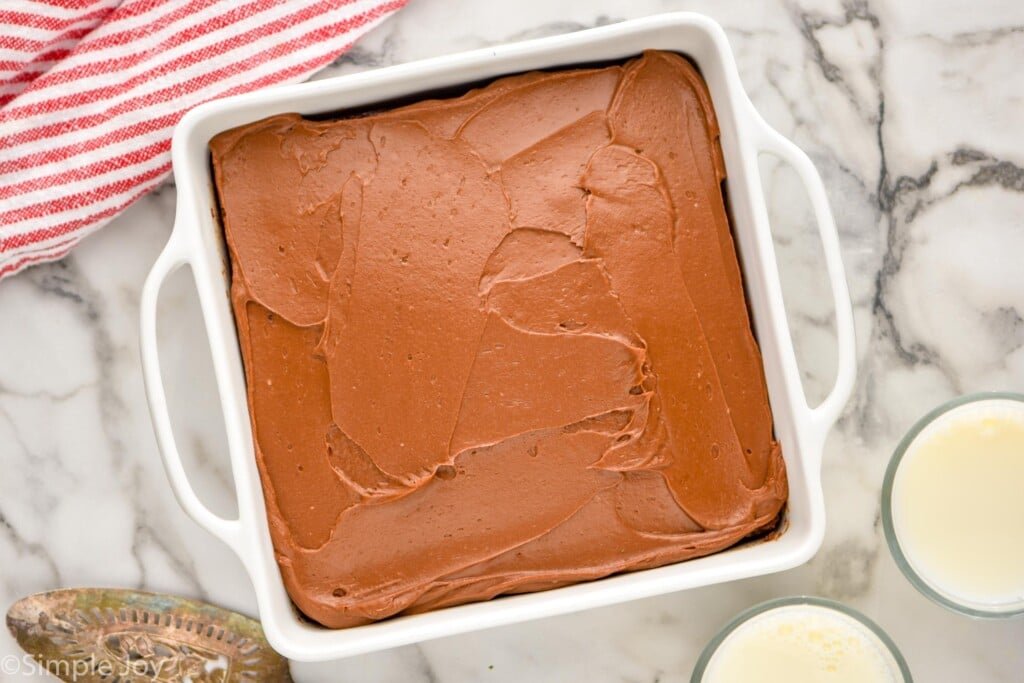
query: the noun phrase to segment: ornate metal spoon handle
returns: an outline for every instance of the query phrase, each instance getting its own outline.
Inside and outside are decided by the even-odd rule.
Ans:
[[[35,658],[31,663],[65,681],[106,683],[139,681],[210,683],[247,682],[291,682],[287,661],[270,648],[257,621],[211,605],[167,595],[112,589],[67,589],[33,595],[16,602],[7,613],[7,625],[19,644]]]

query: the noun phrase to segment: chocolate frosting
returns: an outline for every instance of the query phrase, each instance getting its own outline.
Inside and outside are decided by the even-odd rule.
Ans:
[[[714,114],[705,84],[689,62],[672,53],[650,52],[619,67],[509,76],[457,99],[427,101],[363,117],[315,123],[295,115],[276,116],[220,134],[210,144],[232,271],[232,297],[246,374],[254,440],[277,558],[289,593],[304,614],[332,628],[513,593],[538,590],[713,553],[774,524],[788,494],[783,460],[773,434],[761,360],[751,329],[720,186],[725,174]]]

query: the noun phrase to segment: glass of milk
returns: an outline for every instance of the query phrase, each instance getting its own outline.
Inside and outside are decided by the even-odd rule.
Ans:
[[[900,570],[921,593],[949,609],[975,617],[1006,617],[1024,614],[1024,394],[988,393],[962,397],[943,405],[922,418],[899,444],[888,466],[882,491],[882,520],[889,548]]]
[[[833,683],[913,683],[906,663],[895,644],[879,626],[862,614],[838,602],[816,597],[801,596],[768,601],[743,612],[723,628],[704,650],[691,677],[691,683],[818,683],[822,681]]]

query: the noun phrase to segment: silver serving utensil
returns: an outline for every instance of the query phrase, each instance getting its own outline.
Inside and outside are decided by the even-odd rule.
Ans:
[[[38,661],[41,667],[62,680],[80,683],[126,683],[130,681],[155,681],[171,683],[291,682],[287,661],[269,647],[258,622],[245,616],[204,603],[167,595],[115,589],[67,589],[35,594],[16,602],[7,613],[7,625],[19,644]]]

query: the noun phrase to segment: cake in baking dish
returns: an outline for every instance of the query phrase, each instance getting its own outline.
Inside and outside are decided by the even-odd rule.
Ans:
[[[284,114],[226,131],[210,142],[219,205],[231,263],[232,299],[245,370],[253,435],[276,555],[288,592],[302,613],[328,627],[343,627],[507,594],[541,590],[714,553],[773,526],[787,498],[787,484],[721,189],[725,174],[715,116],[706,85],[690,63],[676,54],[654,51],[615,67],[528,73],[504,78],[457,98],[425,101],[363,116],[319,122]]]

